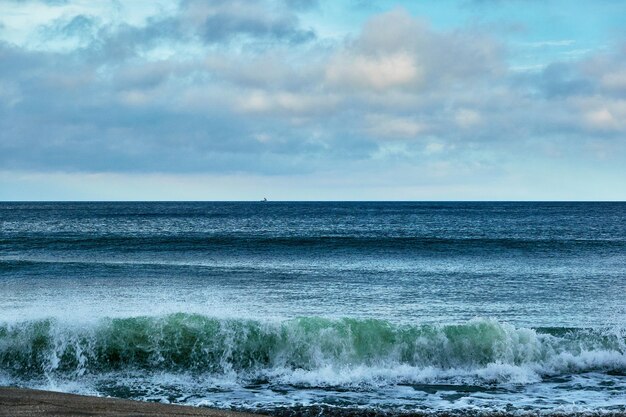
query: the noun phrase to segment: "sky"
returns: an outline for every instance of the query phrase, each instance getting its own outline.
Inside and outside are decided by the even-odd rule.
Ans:
[[[626,200],[626,2],[618,0],[424,0],[420,1],[312,0],[0,0],[0,200],[258,200],[265,197],[271,200]]]

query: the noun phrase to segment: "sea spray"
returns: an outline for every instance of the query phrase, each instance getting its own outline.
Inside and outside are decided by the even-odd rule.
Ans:
[[[86,323],[70,323],[55,319],[5,323],[0,326],[0,364],[4,373],[20,379],[42,376],[67,378],[127,369],[221,375],[234,372],[239,379],[277,378],[286,383],[309,384],[320,386],[349,385],[365,383],[431,383],[459,380],[475,383],[522,383],[536,381],[545,376],[587,372],[626,373],[625,339],[623,330],[561,329],[534,329],[519,327],[489,319],[477,319],[454,325],[405,325],[370,319],[330,319],[307,317],[281,321],[263,321],[236,319],[222,319],[194,314],[178,313],[159,317],[106,318]]]

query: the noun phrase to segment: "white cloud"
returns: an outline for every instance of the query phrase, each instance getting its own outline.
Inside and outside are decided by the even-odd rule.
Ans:
[[[608,89],[613,90],[617,90],[626,91],[626,69],[620,69],[618,68],[611,72],[602,75],[601,80],[602,86]]]
[[[446,144],[439,142],[433,141],[428,143],[425,147],[425,153],[429,155],[436,154],[443,152],[446,148]]]
[[[130,90],[126,91],[123,91],[119,94],[121,103],[126,105],[133,106],[142,106],[148,104],[152,102],[151,96],[147,92],[139,90]]]
[[[398,8],[388,12],[375,16],[365,24],[361,33],[353,40],[347,42],[344,48],[339,50],[327,66],[326,75],[332,85],[347,85],[352,87],[378,90],[379,92],[397,87],[406,88],[420,92],[420,87],[445,88],[444,83],[456,86],[470,83],[501,71],[501,52],[499,46],[491,39],[472,32],[442,33],[433,30],[422,21],[414,18],[404,9]]]
[[[558,47],[570,46],[576,43],[571,39],[563,39],[561,40],[550,40],[531,42],[527,42],[521,44],[523,45],[532,48]]]
[[[623,48],[557,64],[536,73],[515,73],[508,65],[503,46],[489,34],[466,28],[440,31],[402,8],[374,15],[348,37],[312,40],[301,44],[297,37],[308,33],[292,10],[281,9],[283,3],[257,1],[246,10],[244,2],[183,2],[181,9],[145,12],[143,19],[116,17],[109,11],[98,17],[99,30],[90,44],[74,50],[33,50],[32,45],[0,43],[0,164],[7,169],[86,172],[248,173],[252,175],[351,174],[351,170],[387,172],[398,163],[406,164],[406,173],[424,181],[454,178],[461,181],[473,171],[479,178],[506,172],[508,159],[551,158],[573,164],[574,156],[586,160],[602,159],[616,166],[624,161],[623,134],[626,130],[626,76],[623,70],[626,54]],[[207,25],[218,16],[223,26]],[[66,13],[58,16],[66,21],[73,15]],[[82,14],[88,5],[78,2]],[[37,33],[37,22],[28,29]]]
[[[288,116],[298,115],[303,116],[313,116],[323,114],[333,110],[337,105],[339,100],[338,96],[330,94],[300,93],[296,93],[285,91],[270,92],[261,90],[254,90],[240,95],[235,101],[233,107],[235,111],[246,113],[269,114],[275,116],[285,115]]]
[[[480,124],[482,121],[482,117],[479,112],[469,109],[462,108],[458,110],[455,114],[454,119],[458,126],[464,129],[468,129]]]
[[[587,126],[593,129],[604,131],[626,131],[626,101],[622,100],[607,102],[605,104],[598,107],[587,110],[584,113],[584,121]]]
[[[130,2],[101,2],[89,0],[76,0],[65,3],[53,4],[36,1],[6,1],[0,2],[0,16],[5,27],[2,34],[4,40],[29,50],[66,52],[85,45],[69,38],[60,31],[53,32],[62,28],[59,23],[69,23],[74,17],[85,16],[97,16],[99,27],[128,25],[137,26],[145,26],[150,19],[163,14],[175,13],[178,6],[176,2],[165,0],[134,0]]]
[[[335,57],[328,66],[326,76],[329,83],[341,87],[346,86],[369,89],[384,90],[395,87],[401,87],[422,81],[422,69],[417,66],[413,57],[406,53],[397,53],[389,55],[375,56],[341,54]]]
[[[603,95],[597,94],[591,94],[570,98],[565,104],[571,106],[571,110],[577,117],[575,123],[585,129],[587,133],[595,133],[600,134],[605,133],[626,132],[626,99],[610,94]],[[603,82],[599,79],[598,83]]]
[[[378,139],[409,139],[414,138],[428,130],[427,126],[417,121],[413,118],[407,117],[399,117],[380,114],[366,115],[366,132],[371,136]]]

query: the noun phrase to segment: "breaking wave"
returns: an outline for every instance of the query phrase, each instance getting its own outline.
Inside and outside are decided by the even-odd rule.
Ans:
[[[0,324],[0,364],[2,373],[8,378],[22,381],[44,377],[69,379],[123,370],[228,376],[240,380],[263,380],[286,384],[308,386],[351,386],[428,383],[492,384],[497,383],[525,384],[560,375],[593,372],[626,376],[626,335],[623,329],[524,328],[488,319],[476,319],[459,325],[401,325],[382,320],[348,319],[335,320],[313,317],[305,317],[282,321],[263,321],[217,318],[194,314],[178,313],[160,317],[109,318],[87,323],[74,323],[53,319]]]

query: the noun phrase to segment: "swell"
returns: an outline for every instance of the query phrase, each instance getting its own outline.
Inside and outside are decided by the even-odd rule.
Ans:
[[[200,250],[226,248],[253,249],[325,248],[332,249],[345,248],[368,249],[390,249],[425,251],[476,250],[482,252],[492,250],[517,250],[537,252],[551,251],[612,250],[622,250],[626,245],[623,239],[575,239],[554,237],[548,238],[494,237],[461,238],[453,237],[405,236],[305,236],[301,235],[283,236],[188,234],[164,235],[147,234],[143,235],[98,235],[66,234],[31,234],[0,237],[0,246],[11,250],[38,249],[58,250],[69,249],[123,249],[156,251],[163,250]]]
[[[185,372],[222,375],[234,375],[238,378],[278,378],[295,384],[338,385],[377,381],[381,383],[413,383],[443,381],[461,377],[479,382],[534,382],[544,377],[586,372],[626,375],[626,336],[623,329],[602,330],[555,328],[537,330],[514,326],[493,320],[479,319],[456,325],[398,325],[382,320],[341,319],[337,320],[309,317],[274,322],[237,319],[222,319],[194,314],[179,313],[160,317],[134,317],[102,320],[86,323],[74,323],[51,319],[0,324],[0,370],[16,379],[62,376],[71,377],[132,369],[150,372]]]

